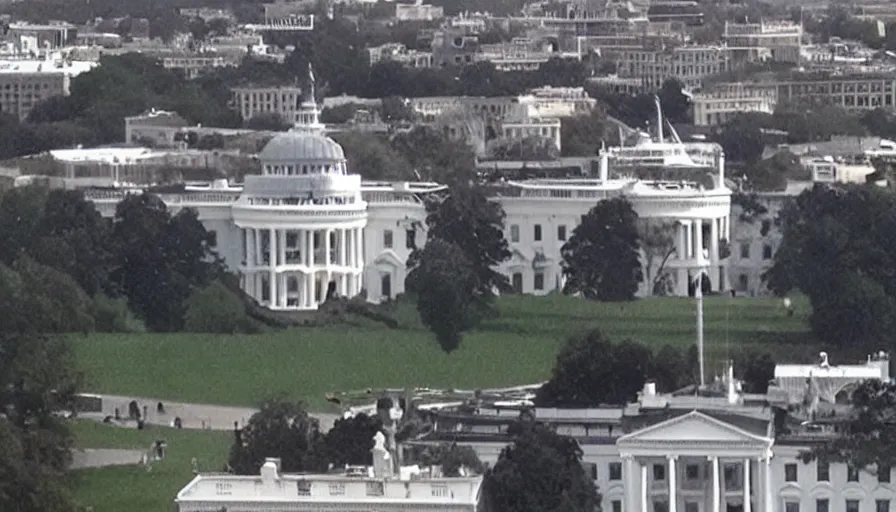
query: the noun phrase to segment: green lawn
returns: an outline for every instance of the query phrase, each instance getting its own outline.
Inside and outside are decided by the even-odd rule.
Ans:
[[[224,465],[233,435],[229,432],[179,430],[159,427],[149,427],[143,431],[107,425],[91,421],[77,421],[71,424],[79,448],[117,448],[147,450],[156,439],[164,439],[168,447],[165,461],[153,462],[151,472],[144,467],[113,467],[72,471],[76,502],[82,507],[92,507],[94,512],[117,512],[128,510],[147,512],[170,512],[176,493],[193,478],[191,459],[195,457],[201,471],[220,471]]]
[[[568,335],[598,327],[614,339],[631,338],[657,347],[665,343],[685,347],[696,342],[694,299],[657,298],[628,303],[599,303],[561,296],[541,297],[518,296],[499,299],[500,314],[465,336],[459,351],[444,355],[431,335],[419,325],[412,304],[391,306],[402,327],[393,329],[367,322],[320,327],[299,328],[257,335],[131,334],[95,334],[74,340],[80,365],[86,376],[85,391],[221,404],[256,405],[263,397],[282,392],[305,399],[318,410],[324,407],[323,393],[371,388],[416,386],[472,388],[532,383],[548,377],[557,349]],[[811,352],[806,320],[811,308],[803,298],[794,299],[796,314],[788,318],[779,300],[712,297],[705,299],[705,339],[709,370],[717,370],[727,356],[751,347],[767,349],[784,358]]]

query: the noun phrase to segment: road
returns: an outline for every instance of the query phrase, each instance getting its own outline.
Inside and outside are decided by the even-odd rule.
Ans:
[[[148,424],[157,425],[172,426],[174,419],[179,416],[183,428],[194,429],[232,430],[235,423],[243,427],[258,409],[207,404],[196,404],[173,402],[153,398],[141,397],[131,397],[112,395],[98,395],[102,397],[103,411],[102,416],[114,415],[116,407],[123,418],[128,416],[128,405],[132,400],[137,402],[142,414],[145,405],[147,414],[145,419]],[[312,416],[318,419],[324,432],[331,428],[338,415],[325,413],[313,413]],[[165,413],[159,413],[156,406],[160,402],[164,405]]]

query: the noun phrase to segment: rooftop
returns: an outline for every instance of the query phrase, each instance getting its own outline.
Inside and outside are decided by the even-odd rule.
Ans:
[[[67,74],[71,76],[75,76],[88,71],[99,65],[97,62],[89,61],[65,61],[61,59],[53,60],[36,59],[20,60],[0,60],[0,74],[35,74],[39,73],[48,74]]]

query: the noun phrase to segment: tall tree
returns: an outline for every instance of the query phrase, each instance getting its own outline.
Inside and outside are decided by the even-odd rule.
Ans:
[[[482,295],[474,268],[460,247],[443,239],[436,238],[428,241],[423,249],[414,251],[408,263],[410,271],[406,281],[406,289],[416,296],[417,308],[421,320],[435,335],[443,350],[449,353],[459,346],[463,332],[476,325],[488,308],[488,296]]]
[[[592,512],[601,510],[601,499],[593,482],[582,465],[582,450],[574,439],[560,435],[538,424],[521,422],[513,428],[514,439],[512,444],[503,449],[495,466],[487,475],[483,485],[483,510],[490,512],[567,512],[571,511]]]
[[[641,245],[644,254],[646,279],[649,285],[649,293],[656,295],[666,295],[671,293],[671,281],[665,271],[665,266],[669,259],[675,252],[675,246],[676,226],[675,222],[664,221],[657,219],[640,219],[638,226]]]
[[[874,471],[884,468],[888,471],[896,465],[896,397],[896,384],[875,379],[865,381],[852,393],[852,406],[849,418],[837,436],[829,441],[801,454],[802,459],[806,462],[816,459],[844,463],[856,468]]]
[[[378,417],[361,413],[349,418],[340,418],[336,420],[333,426],[324,436],[328,462],[337,467],[347,465],[372,465],[372,449],[374,445],[373,436],[382,429],[382,423]]]
[[[440,466],[442,470],[442,474],[447,477],[457,477],[461,475],[461,470],[464,469],[475,474],[483,474],[485,467],[472,447],[468,445],[459,445],[455,443],[443,443],[435,446],[428,446],[423,450],[420,458],[423,464],[429,466]]]
[[[450,189],[446,198],[427,203],[427,214],[428,241],[439,239],[457,245],[472,265],[476,280],[476,291],[483,296],[492,296],[494,289],[503,290],[509,289],[509,284],[506,277],[495,270],[496,266],[511,256],[504,234],[505,213],[499,203],[491,201],[482,187],[458,184]]]
[[[643,278],[639,247],[638,215],[625,198],[614,198],[600,202],[585,215],[561,250],[563,272],[566,277],[564,293],[582,293],[586,298],[607,301],[624,301],[633,299]]]
[[[630,341],[614,344],[604,337],[600,331],[594,330],[582,336],[570,337],[558,355],[550,379],[536,392],[536,403],[541,407],[592,407],[600,405],[623,405],[629,403],[643,387],[653,360],[650,350],[640,344]]]
[[[769,288],[778,295],[784,295],[796,288],[809,297],[813,311],[810,317],[810,325],[814,334],[820,339],[837,346],[880,342],[893,339],[896,326],[896,276],[891,270],[896,267],[896,256],[891,249],[896,246],[896,218],[891,214],[896,208],[896,195],[872,185],[837,187],[817,185],[805,192],[781,210],[779,217],[783,238],[774,258],[773,267],[765,275]]]
[[[327,469],[326,451],[323,435],[320,431],[319,422],[309,415],[303,403],[295,403],[276,398],[267,401],[261,406],[260,410],[251,417],[247,425],[238,433],[238,437],[231,449],[228,462],[232,470],[237,474],[250,475],[258,473],[266,458],[280,458],[282,472],[304,472],[323,471]]]

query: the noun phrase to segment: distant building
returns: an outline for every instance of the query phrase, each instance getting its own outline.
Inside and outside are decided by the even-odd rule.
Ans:
[[[231,89],[233,106],[245,121],[261,114],[277,114],[287,123],[294,122],[297,111],[297,105],[301,102],[302,94],[302,88],[298,86],[255,87],[249,86],[245,87],[236,87]]]
[[[620,78],[640,80],[645,90],[657,90],[668,78],[677,78],[689,89],[698,89],[702,87],[703,79],[729,70],[729,54],[727,48],[716,46],[694,46],[687,45],[670,48],[623,50],[618,52],[617,65],[617,73]]]
[[[714,126],[723,124],[736,115],[748,112],[772,113],[777,103],[777,88],[774,84],[758,83],[754,84],[734,83],[723,83],[715,86],[706,91],[692,94],[691,101],[694,122],[695,126]]]
[[[160,59],[163,67],[167,69],[179,70],[184,73],[185,77],[189,79],[193,79],[205,73],[220,67],[230,67],[236,65],[236,62],[223,56],[210,53],[182,53],[167,55],[162,55]]]
[[[380,46],[367,48],[370,66],[382,61],[389,61],[398,62],[410,68],[429,68],[433,66],[433,56],[432,52],[425,52],[406,48],[405,44],[397,43],[388,43]]]
[[[74,43],[76,39],[78,31],[77,26],[67,23],[58,22],[60,23],[37,24],[25,23],[11,23],[7,30],[6,36],[11,39],[17,39],[23,37],[35,37],[39,48],[43,48],[58,49]]]
[[[726,22],[722,39],[723,43],[729,48],[734,62],[770,61],[796,63],[800,63],[803,32],[802,24],[782,21],[775,22],[745,23],[738,23]]]
[[[393,4],[395,7],[395,19],[398,21],[432,21],[440,19],[444,16],[443,7],[419,3],[409,4],[399,3],[397,2]]]
[[[68,95],[72,78],[97,66],[97,62],[69,61],[58,55],[52,55],[46,60],[10,60],[0,61],[0,110],[5,113],[14,115],[20,119],[25,119],[36,104],[50,97]]]

